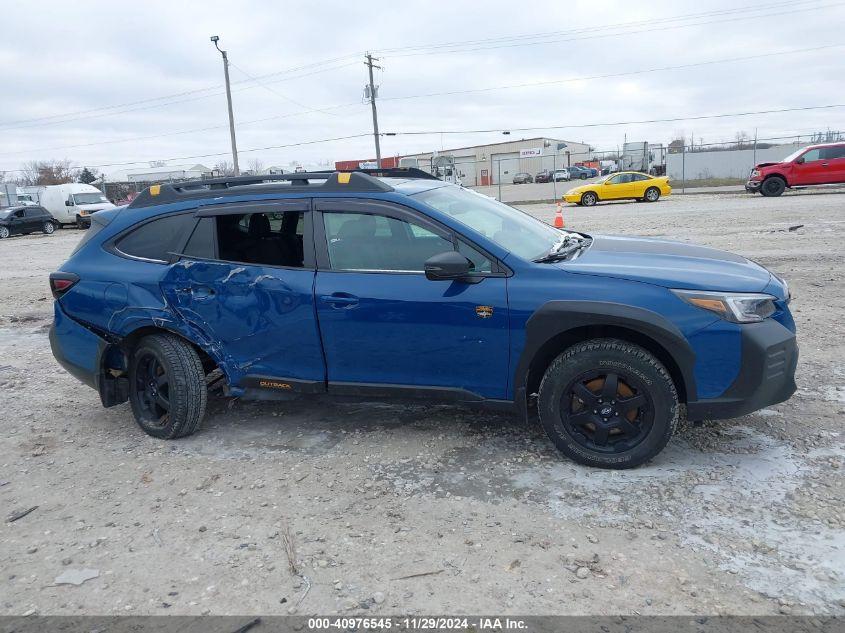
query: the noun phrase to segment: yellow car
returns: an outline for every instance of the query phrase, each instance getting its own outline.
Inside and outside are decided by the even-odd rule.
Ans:
[[[609,200],[634,199],[641,201],[656,202],[662,196],[671,194],[671,188],[668,183],[668,176],[656,177],[637,172],[618,172],[609,175],[596,182],[576,187],[567,191],[563,197],[566,202],[586,206],[593,206],[599,201]]]

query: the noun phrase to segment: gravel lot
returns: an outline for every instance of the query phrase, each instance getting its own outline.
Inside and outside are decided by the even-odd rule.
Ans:
[[[652,205],[628,203],[566,209],[567,226],[587,232],[642,234],[696,242],[739,252],[783,274],[792,285],[801,352],[797,394],[788,402],[733,421],[683,427],[658,460],[635,471],[611,472],[580,467],[559,456],[537,425],[454,407],[251,403],[212,398],[203,432],[178,442],[161,442],[142,434],[126,405],[104,410],[96,394],[58,368],[46,340],[52,307],[45,276],[61,264],[81,236],[75,229],[0,241],[0,385],[4,399],[0,414],[0,569],[0,614],[77,614],[414,613],[585,614],[845,614],[845,436],[845,345],[841,339],[845,304],[845,195],[802,193],[775,199],[735,195],[673,197]],[[59,584],[59,575],[83,572],[84,584]],[[550,221],[554,206],[536,205],[525,209]],[[288,565],[285,536],[290,534],[297,574]],[[11,514],[37,506],[31,513],[9,524]]]

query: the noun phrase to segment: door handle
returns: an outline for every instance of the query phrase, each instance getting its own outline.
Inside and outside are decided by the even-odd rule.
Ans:
[[[359,302],[359,298],[357,296],[346,293],[334,293],[330,295],[321,295],[320,297],[321,301],[330,304],[334,308],[340,309],[341,308],[351,308],[357,306]]]
[[[822,165],[824,167],[828,167],[828,162],[823,162]]]
[[[190,292],[195,300],[204,300],[208,299],[212,297],[216,294],[213,288],[202,286],[198,286],[200,287],[191,288]]]

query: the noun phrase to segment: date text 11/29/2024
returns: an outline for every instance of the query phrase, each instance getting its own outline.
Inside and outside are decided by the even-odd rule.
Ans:
[[[442,630],[476,630],[480,631],[527,630],[527,621],[519,618],[482,617],[417,616],[413,617],[324,617],[308,618],[307,627],[309,631],[348,630],[419,630],[437,631]]]

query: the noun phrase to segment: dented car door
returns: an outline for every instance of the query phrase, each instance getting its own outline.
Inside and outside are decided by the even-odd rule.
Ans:
[[[314,312],[313,287],[315,272],[309,201],[301,199],[243,204],[214,204],[201,208],[197,214],[200,220],[179,261],[173,265],[163,284],[165,293],[175,310],[199,332],[211,347],[222,352],[231,386],[274,391],[321,391],[324,387],[325,373],[321,345]]]

